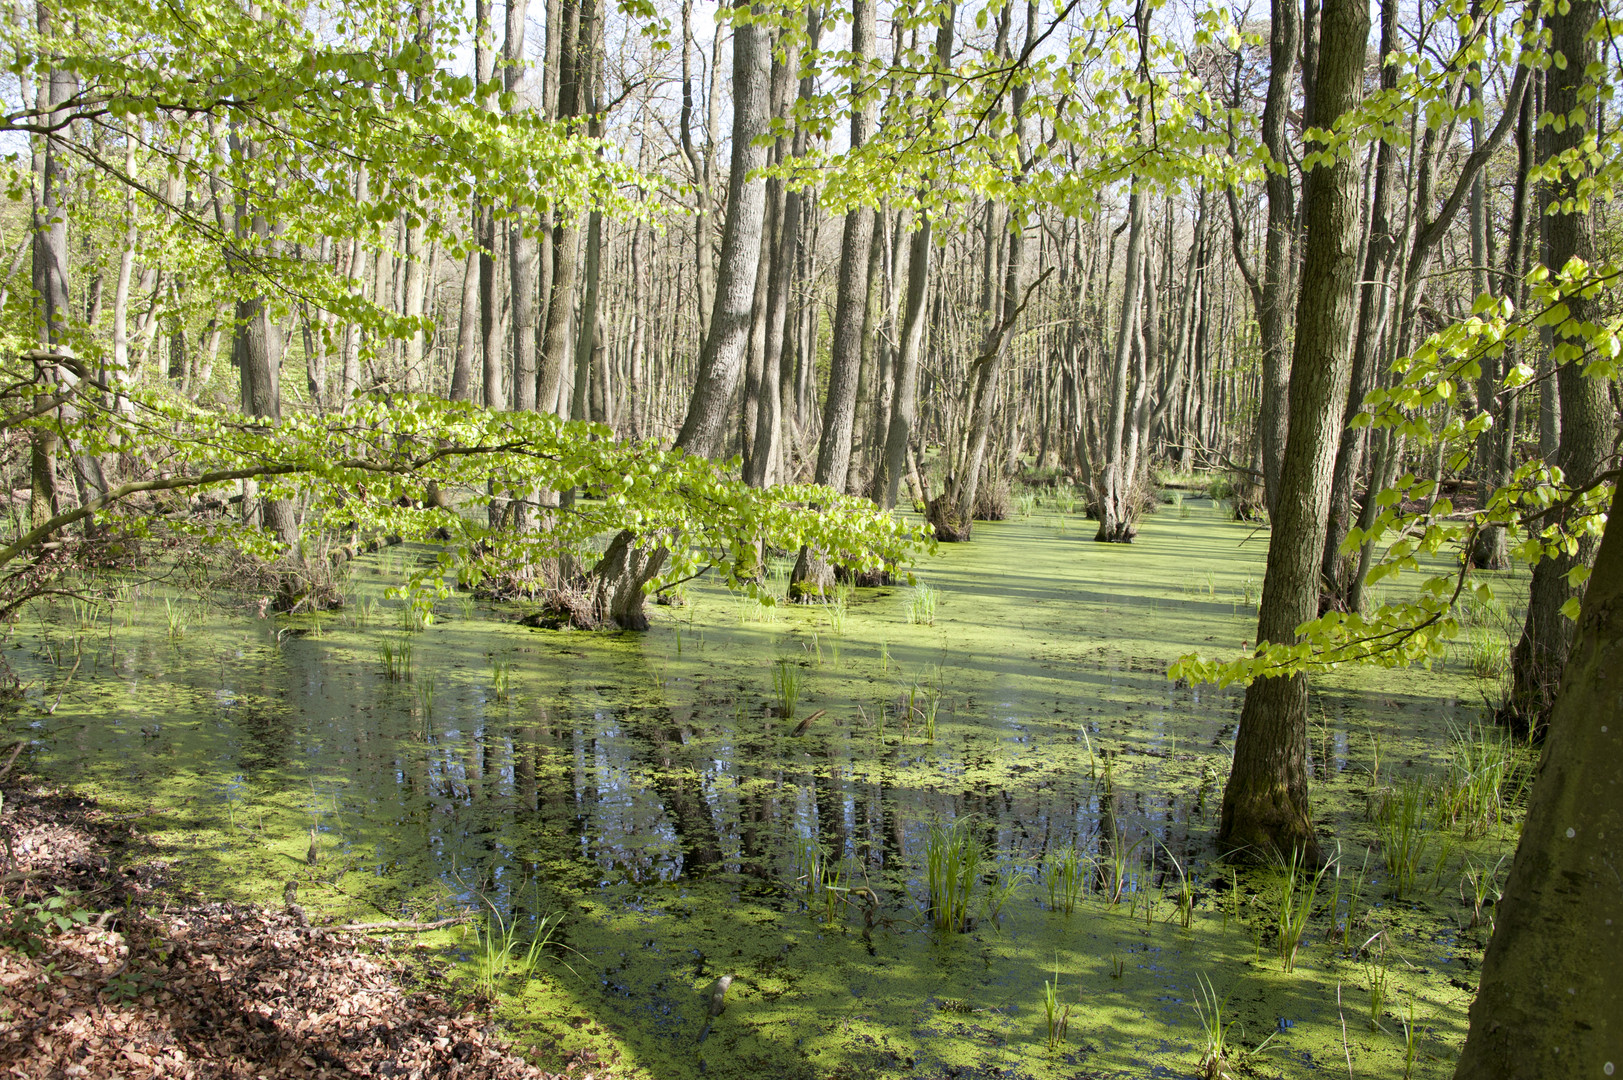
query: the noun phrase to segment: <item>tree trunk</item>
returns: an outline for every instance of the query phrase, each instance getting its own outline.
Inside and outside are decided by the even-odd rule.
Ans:
[[[1263,272],[1257,316],[1262,339],[1262,389],[1259,417],[1265,503],[1271,515],[1276,506],[1287,433],[1289,374],[1285,363],[1288,340],[1287,314],[1291,295],[1294,261],[1291,242],[1295,226],[1295,204],[1289,170],[1287,118],[1293,91],[1293,73],[1302,30],[1302,16],[1296,0],[1272,0],[1269,81],[1261,124],[1262,142],[1272,162],[1266,181],[1268,213]]]
[[[1343,573],[1340,550],[1353,518],[1353,491],[1369,440],[1367,427],[1352,427],[1352,422],[1372,384],[1382,329],[1390,307],[1386,285],[1397,243],[1390,221],[1397,149],[1389,142],[1381,139],[1375,148],[1374,189],[1367,234],[1350,386],[1333,474],[1325,544],[1321,562],[1322,587],[1337,607],[1345,606],[1351,574]],[[1381,0],[1381,57],[1387,57],[1397,48],[1398,10],[1396,0]],[[1383,91],[1394,91],[1397,83],[1397,66],[1383,63],[1379,80]]]
[[[734,39],[734,106],[728,208],[723,231],[722,256],[710,328],[702,349],[696,383],[675,448],[714,458],[721,450],[727,433],[727,409],[742,372],[748,340],[765,213],[765,182],[749,177],[765,163],[765,150],[755,144],[768,125],[770,89],[770,36],[766,27],[747,21],[736,27]],[[625,629],[645,629],[644,588],[667,561],[667,549],[656,540],[641,541],[625,531],[617,535],[591,573],[603,618]],[[747,9],[747,0],[738,0],[739,6]]]
[[[863,328],[869,294],[874,211],[863,205],[847,211],[844,222],[831,348],[830,372],[814,481],[844,492],[850,465],[856,402],[863,352]],[[852,48],[853,62],[850,146],[854,153],[872,136],[877,117],[877,102],[872,96],[860,101],[857,92],[876,49],[876,15],[873,0],[852,0]],[[833,569],[818,552],[802,546],[791,577],[790,598],[812,599],[824,596],[833,585]]]
[[[748,175],[765,164],[765,150],[754,142],[766,128],[770,93],[770,39],[766,28],[749,22],[736,27],[734,38],[734,112],[732,156],[728,179],[728,207],[723,230],[722,251],[709,333],[704,341],[689,407],[675,443],[676,447],[711,458],[722,452],[727,434],[727,410],[741,376],[748,341],[765,210],[765,183]]]
[[[1100,542],[1129,543],[1136,536],[1136,512],[1131,491],[1132,477],[1126,467],[1125,456],[1133,348],[1139,316],[1144,266],[1143,236],[1146,213],[1142,194],[1136,183],[1129,196],[1127,253],[1121,315],[1112,363],[1109,387],[1110,407],[1103,449],[1104,461],[1093,465],[1095,507],[1099,524],[1095,539]]]
[[[1478,994],[1470,1010],[1469,1033],[1455,1073],[1456,1080],[1542,1080],[1553,1077],[1606,1077],[1623,1065],[1623,980],[1618,979],[1617,962],[1623,955],[1623,911],[1619,905],[1618,867],[1623,866],[1623,703],[1618,682],[1623,676],[1623,485],[1615,493],[1572,650],[1552,711],[1548,736],[1492,938],[1484,958]],[[1572,16],[1555,16],[1556,48],[1573,57],[1575,40],[1560,33],[1559,19],[1593,17],[1597,5],[1572,3]],[[1569,60],[1567,70],[1582,74],[1583,66]]]
[[[1294,643],[1296,627],[1315,616],[1330,478],[1345,401],[1351,359],[1350,337],[1357,304],[1359,181],[1357,163],[1343,158],[1317,167],[1304,204],[1305,257],[1296,313],[1296,334],[1290,374],[1289,423],[1258,624],[1257,643]],[[1224,849],[1247,852],[1254,858],[1295,850],[1320,857],[1308,801],[1306,676],[1260,677],[1248,688],[1237,735],[1233,766],[1224,792],[1219,838]],[[1318,124],[1326,129],[1360,101],[1369,22],[1368,6],[1359,0],[1327,0],[1322,9],[1318,84],[1315,97]]]
[[[932,221],[927,210],[921,210],[918,227],[911,238],[906,299],[889,427],[887,434],[881,492],[881,505],[887,509],[895,506],[917,415],[918,383],[923,351],[930,274]],[[937,44],[944,40],[950,53],[951,24],[950,15],[944,17]]]
[[[479,321],[482,363],[482,379],[485,408],[500,411],[509,407],[503,363],[503,345],[499,311],[501,300],[500,280],[497,273],[498,235],[495,207],[482,203],[475,210],[475,226],[479,240]],[[495,57],[492,41],[490,0],[475,0],[476,27],[475,42],[475,63],[476,77],[481,86],[490,86],[495,75]],[[484,108],[493,111],[496,107],[496,98],[492,94],[485,97]]]
[[[1542,732],[1572,643],[1572,623],[1560,610],[1568,599],[1583,592],[1567,583],[1570,571],[1594,558],[1594,540],[1584,539],[1574,552],[1543,558],[1534,568],[1524,631],[1512,658],[1512,689],[1505,716],[1520,731]],[[1576,487],[1591,483],[1603,470],[1611,449],[1611,406],[1604,381],[1586,375],[1575,358],[1566,358],[1557,369],[1561,424],[1558,462],[1567,484]],[[1547,109],[1566,121],[1564,127],[1547,132],[1550,158],[1579,148],[1590,129],[1583,116],[1593,107],[1580,96],[1595,52],[1588,36],[1596,16],[1597,4],[1581,0],[1571,4],[1567,14],[1553,13],[1545,17],[1553,51],[1567,61],[1546,72]],[[1586,192],[1587,170],[1576,176],[1569,165],[1551,182],[1553,206],[1572,209],[1544,216],[1550,270],[1558,273],[1573,260],[1592,261],[1593,223]],[[1595,301],[1580,291],[1563,295],[1573,326],[1598,317]],[[1581,352],[1583,338],[1567,342],[1557,330],[1558,348]]]
[[[470,250],[464,261],[463,285],[459,312],[454,362],[448,395],[451,401],[472,401],[474,394],[474,365],[478,354],[479,256],[477,250]]]
[[[1515,463],[1515,441],[1519,396],[1516,390],[1502,388],[1503,374],[1512,368],[1519,345],[1507,344],[1506,356],[1495,362],[1485,357],[1479,401],[1483,408],[1492,411],[1493,427],[1484,435],[1487,447],[1479,489],[1479,506],[1485,506],[1493,491],[1509,483]],[[1521,311],[1526,298],[1523,282],[1528,198],[1533,157],[1532,150],[1534,119],[1532,93],[1523,93],[1517,131],[1517,171],[1505,252],[1505,289]],[[1501,525],[1488,525],[1477,534],[1471,555],[1473,565],[1483,569],[1503,570],[1511,564],[1508,531]]]

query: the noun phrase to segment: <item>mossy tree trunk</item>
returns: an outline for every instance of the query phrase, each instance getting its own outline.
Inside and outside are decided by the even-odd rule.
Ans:
[[[1623,954],[1623,768],[1623,491],[1615,496],[1558,696],[1524,826],[1483,965],[1479,992],[1470,1012],[1470,1031],[1455,1074],[1457,1080],[1499,1080],[1610,1076],[1623,1069],[1623,984],[1616,967]]]
[[[1305,258],[1298,301],[1289,398],[1290,414],[1258,625],[1257,644],[1295,641],[1295,628],[1315,616],[1332,465],[1347,392],[1351,358],[1350,340],[1358,301],[1357,260],[1359,244],[1360,170],[1356,162],[1340,158],[1315,169],[1305,202]],[[1224,793],[1219,839],[1225,849],[1253,853],[1300,850],[1317,859],[1319,852],[1309,812],[1307,759],[1307,687],[1305,675],[1257,679],[1248,689],[1237,736],[1233,766]],[[1360,100],[1369,8],[1356,0],[1327,0],[1322,9],[1319,76],[1315,102],[1318,123],[1327,129]]]

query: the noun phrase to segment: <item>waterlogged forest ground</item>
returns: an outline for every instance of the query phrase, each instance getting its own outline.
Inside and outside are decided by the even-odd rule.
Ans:
[[[5,729],[29,740],[28,769],[142,818],[178,878],[217,898],[277,905],[290,878],[310,913],[360,921],[476,914],[473,924],[404,943],[426,977],[497,995],[508,1028],[543,1066],[592,1050],[616,1077],[1196,1076],[1209,1039],[1196,1006],[1209,986],[1234,1047],[1273,1042],[1249,1063],[1263,1074],[1450,1075],[1514,835],[1523,769],[1492,780],[1494,811],[1448,809],[1497,743],[1470,738],[1514,611],[1481,611],[1455,654],[1429,671],[1340,671],[1314,682],[1311,751],[1317,821],[1338,860],[1320,881],[1300,877],[1289,909],[1280,872],[1234,872],[1211,846],[1242,692],[1169,683],[1166,663],[1190,649],[1229,655],[1252,635],[1267,535],[1199,499],[1162,507],[1130,548],[1091,544],[1092,528],[1063,503],[1025,500],[1020,520],[977,525],[974,544],[946,547],[916,568],[919,584],[858,591],[826,608],[771,607],[697,582],[642,635],[608,636],[521,628],[517,610],[452,599],[426,629],[404,630],[383,591],[418,553],[394,548],[357,565],[348,609],[297,623],[259,617],[252,602],[125,589],[110,610],[43,604],[12,631],[6,658],[30,689]],[[927,866],[933,834],[979,853],[958,933],[932,926]],[[733,975],[725,1012],[701,1044],[709,985]],[[1294,910],[1311,912],[1290,972],[1280,954]],[[538,956],[528,949],[540,925],[553,934]]]

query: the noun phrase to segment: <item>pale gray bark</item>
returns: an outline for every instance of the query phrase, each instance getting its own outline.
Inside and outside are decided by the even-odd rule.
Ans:
[[[721,453],[727,437],[727,408],[741,378],[748,341],[765,210],[765,181],[748,177],[765,163],[765,148],[754,145],[756,137],[766,130],[770,95],[770,43],[766,28],[744,23],[735,30],[733,52],[734,113],[731,162],[728,179],[728,203],[713,310],[699,360],[695,384],[675,446],[711,458]]]

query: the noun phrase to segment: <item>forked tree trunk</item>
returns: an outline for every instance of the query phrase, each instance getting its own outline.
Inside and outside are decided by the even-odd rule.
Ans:
[[[713,310],[687,415],[674,446],[690,453],[713,457],[721,452],[727,432],[727,407],[739,384],[748,341],[765,212],[765,181],[750,176],[765,164],[765,152],[755,141],[767,129],[770,91],[770,37],[766,27],[746,22],[737,26],[734,37],[734,108],[728,206]],[[645,629],[644,589],[669,558],[664,543],[640,540],[622,531],[591,572],[594,592],[600,599],[601,617],[625,629]]]
[[[1257,631],[1257,644],[1295,642],[1296,627],[1315,616],[1330,476],[1345,402],[1351,358],[1350,338],[1357,305],[1359,171],[1355,161],[1340,158],[1315,170],[1305,203],[1305,257],[1296,315],[1296,334],[1290,374],[1289,423]],[[1308,795],[1306,676],[1260,678],[1248,687],[1237,736],[1232,770],[1224,791],[1219,838],[1224,849],[1247,852],[1253,857],[1299,849],[1317,860],[1320,851],[1311,820]],[[1315,102],[1318,123],[1326,129],[1360,101],[1369,22],[1368,5],[1360,0],[1327,0],[1322,11],[1318,85]]]

